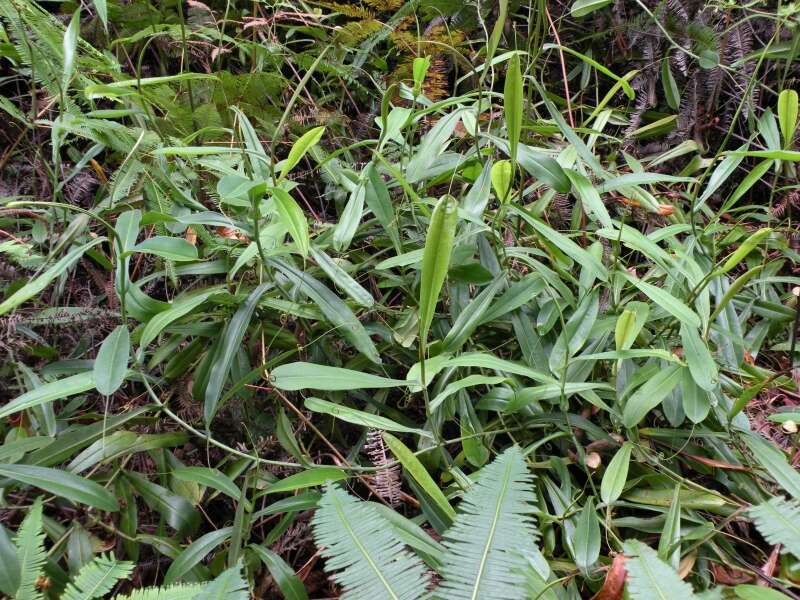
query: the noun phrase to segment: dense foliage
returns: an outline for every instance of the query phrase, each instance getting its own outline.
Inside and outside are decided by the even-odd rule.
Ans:
[[[0,0],[0,434],[0,594],[17,599],[315,598],[572,599],[800,598],[800,344],[800,206],[798,105],[800,8],[798,2],[701,0],[391,0],[335,1]]]

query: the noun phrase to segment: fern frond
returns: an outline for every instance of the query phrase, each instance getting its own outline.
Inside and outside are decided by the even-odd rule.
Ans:
[[[42,528],[42,499],[38,497],[19,527],[15,540],[20,570],[20,583],[17,592],[14,596],[16,600],[38,600],[43,597],[36,587],[37,581],[42,572],[47,557],[44,544],[45,535]]]
[[[680,598],[684,600],[691,600],[696,597],[691,586],[680,579],[676,571],[666,563],[658,558],[657,552],[645,544],[637,540],[629,540],[624,543],[624,550],[627,557],[625,565],[628,574],[626,588],[630,595],[631,600],[668,600]]]
[[[460,514],[446,533],[444,544],[448,551],[443,560],[441,596],[450,600],[485,598],[497,600],[524,599],[526,557],[536,552],[535,544],[538,534],[531,515],[536,500],[533,490],[533,477],[528,470],[518,447],[511,447],[480,472],[476,482],[466,493],[460,505]]]
[[[394,536],[390,524],[371,506],[359,501],[337,486],[329,485],[322,497],[312,522],[315,540],[322,548],[322,554],[326,559],[326,570],[334,573],[333,580],[344,588],[343,599],[357,600],[362,598],[401,600],[411,600],[423,597],[430,579],[421,560],[408,551]]]
[[[193,600],[249,600],[250,596],[248,584],[241,575],[241,564],[224,571],[211,582],[205,585],[203,589],[200,593],[193,597]]]
[[[179,584],[161,588],[153,587],[140,589],[133,592],[129,595],[115,595],[112,600],[186,600],[195,598],[203,589],[203,584]]]
[[[794,500],[787,501],[782,497],[775,497],[768,501],[750,509],[749,514],[754,519],[757,529],[770,544],[782,544],[784,548],[796,556],[800,558],[800,501]]]
[[[119,562],[113,556],[104,555],[96,557],[82,567],[73,581],[67,585],[61,600],[91,600],[102,597],[109,593],[117,582],[128,577],[132,571],[134,566],[132,562]]]

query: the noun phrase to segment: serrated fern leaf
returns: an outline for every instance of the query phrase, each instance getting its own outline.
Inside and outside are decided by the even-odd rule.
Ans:
[[[312,522],[316,543],[322,547],[322,554],[326,559],[326,571],[335,573],[332,579],[344,589],[342,600],[360,600],[367,598],[374,600],[413,600],[424,596],[429,582],[429,576],[422,562],[394,537],[390,523],[370,505],[360,502],[338,487],[332,485],[327,488],[320,501]]]
[[[180,584],[161,588],[153,587],[140,589],[133,592],[129,595],[115,595],[112,600],[186,600],[195,598],[203,589],[203,584]]]
[[[624,550],[627,557],[625,564],[627,572],[627,579],[626,588],[632,600],[690,600],[696,598],[691,586],[680,579],[676,571],[669,565],[658,558],[657,552],[645,544],[637,540],[629,540],[624,543]]]
[[[481,471],[475,484],[466,493],[460,505],[460,514],[446,533],[444,544],[448,551],[443,560],[443,579],[438,596],[451,600],[491,598],[495,600],[512,600],[525,598],[525,580],[526,556],[535,552],[535,543],[538,534],[531,515],[536,500],[533,490],[533,477],[528,470],[518,447],[511,447]]]
[[[73,581],[67,585],[61,600],[91,600],[102,597],[109,593],[114,586],[119,580],[127,578],[133,570],[133,562],[120,562],[108,555],[96,557],[91,561],[82,567]]]
[[[36,584],[47,558],[44,543],[45,535],[42,529],[42,501],[39,497],[31,508],[19,527],[15,540],[20,571],[20,585],[14,597],[18,600],[38,600],[42,598],[42,594],[36,589]]]
[[[250,600],[250,595],[248,585],[241,574],[241,564],[224,571],[212,581],[204,586],[201,592],[192,598],[194,600]]]
[[[784,548],[796,556],[800,558],[800,501],[794,500],[788,501],[781,497],[775,497],[768,501],[750,509],[749,514],[754,519],[757,529],[770,544],[782,544]]]

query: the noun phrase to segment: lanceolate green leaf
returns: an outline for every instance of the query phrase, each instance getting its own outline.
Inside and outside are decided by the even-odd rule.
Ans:
[[[226,527],[212,531],[200,537],[194,541],[181,552],[170,565],[164,577],[164,583],[168,585],[179,581],[193,569],[197,565],[211,552],[226,541],[231,535],[233,527]]]
[[[623,422],[626,427],[630,428],[634,427],[654,408],[659,405],[679,382],[682,375],[681,371],[684,367],[677,365],[671,365],[660,370],[634,393],[626,402],[623,412]]]
[[[757,434],[751,433],[744,437],[745,442],[757,460],[779,485],[796,499],[800,499],[800,473],[792,466],[788,462],[783,452],[774,445],[766,441]]]
[[[398,432],[411,433],[427,437],[432,437],[430,433],[422,430],[404,426],[389,419],[381,416],[369,413],[338,404],[313,397],[305,399],[304,404],[306,408],[314,412],[330,415],[347,422],[370,428]]]
[[[654,302],[658,306],[682,322],[689,326],[699,328],[701,324],[700,317],[684,303],[676,298],[671,294],[663,289],[626,274],[627,279]]]
[[[276,553],[266,547],[259,545],[251,545],[249,548],[258,556],[265,565],[281,591],[285,600],[308,600],[308,595],[302,582],[291,567]]]
[[[602,479],[600,492],[602,501],[609,504],[617,500],[621,495],[627,480],[631,454],[633,446],[630,442],[625,442],[622,446],[616,453],[607,467]]]
[[[196,308],[208,300],[210,296],[223,290],[223,288],[219,286],[175,298],[169,309],[158,313],[149,320],[145,326],[140,339],[140,346],[147,347],[159,334],[164,328],[174,321],[190,313]]]
[[[83,256],[86,251],[99,244],[107,240],[103,237],[99,237],[83,245],[72,250],[44,272],[36,277],[20,288],[4,301],[0,305],[0,316],[7,313],[31,298],[39,294],[55,279],[69,268]]]
[[[576,565],[580,568],[586,570],[596,562],[599,557],[601,548],[601,543],[600,524],[597,515],[594,503],[594,497],[590,497],[579,514],[573,545]]]
[[[680,329],[681,339],[683,344],[684,356],[694,380],[700,388],[709,391],[713,390],[719,382],[718,370],[707,344],[695,328],[682,323]]]
[[[55,495],[77,503],[93,507],[110,512],[115,512],[120,509],[116,499],[108,490],[91,480],[68,473],[61,470],[29,465],[22,465],[0,464],[0,477],[4,477],[23,484],[37,487]]]
[[[515,53],[510,59],[505,81],[504,92],[504,114],[505,118],[512,164],[516,163],[517,149],[521,135],[523,112],[523,84],[519,54]]]
[[[399,439],[384,431],[383,438],[392,453],[403,466],[406,471],[430,497],[448,518],[454,519],[456,515],[455,512],[437,484],[433,480],[428,472],[419,460]]]
[[[787,89],[780,92],[778,99],[778,119],[785,149],[791,147],[797,126],[798,112],[798,92],[793,89]]]
[[[317,467],[308,469],[287,477],[270,485],[266,492],[268,494],[287,492],[291,492],[300,489],[304,489],[323,485],[329,482],[339,481],[347,478],[347,473],[341,469],[334,467]]]
[[[367,373],[347,369],[304,362],[294,362],[278,366],[270,374],[270,382],[279,389],[290,391],[306,389],[329,390],[327,391],[342,390],[388,388],[408,385],[408,381],[390,379]]]
[[[571,15],[576,18],[585,16],[610,4],[611,4],[612,0],[575,0],[571,7]]]
[[[270,263],[281,272],[316,304],[331,324],[335,326],[335,333],[344,337],[357,349],[373,362],[379,364],[381,359],[370,337],[361,323],[346,304],[328,288],[313,277],[283,261],[276,259],[270,259]]]
[[[420,288],[419,309],[419,336],[421,344],[425,344],[431,324],[433,320],[441,289],[447,275],[453,244],[457,219],[457,201],[450,195],[441,198],[433,211],[427,233],[423,257]]]
[[[130,352],[130,342],[128,329],[126,325],[119,325],[110,333],[101,346],[94,364],[94,377],[97,390],[104,395],[111,395],[121,386],[126,376]]]
[[[130,251],[151,254],[177,262],[198,260],[197,248],[185,239],[167,236],[154,236],[143,241],[133,247]]]
[[[217,347],[206,387],[204,401],[204,416],[206,424],[210,423],[216,414],[223,387],[227,381],[233,359],[241,344],[251,320],[252,315],[262,295],[271,287],[271,283],[264,283],[255,288],[234,314],[222,333],[221,342]]]
[[[310,148],[318,143],[322,137],[325,131],[325,126],[320,126],[312,129],[303,134],[291,147],[288,157],[282,165],[279,174],[279,181],[285,178],[288,173],[297,165]]]
[[[291,196],[285,190],[278,188],[272,188],[272,195],[279,217],[289,232],[289,233],[303,257],[308,255],[310,245],[308,225],[306,218],[302,210]]]
[[[95,387],[94,372],[84,372],[42,385],[16,398],[0,408],[0,419],[29,408],[88,391]]]

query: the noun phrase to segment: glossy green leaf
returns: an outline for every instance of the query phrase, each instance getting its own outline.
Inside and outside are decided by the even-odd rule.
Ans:
[[[279,181],[283,180],[290,171],[296,166],[313,145],[314,146],[319,142],[324,134],[325,130],[325,126],[320,126],[311,129],[302,135],[292,146],[288,156],[282,164],[279,173]]]
[[[575,0],[572,4],[570,12],[572,16],[577,18],[585,16],[594,12],[612,3],[612,0]]]
[[[200,515],[187,499],[171,492],[167,489],[146,479],[137,473],[125,472],[126,477],[136,491],[150,508],[159,513],[180,537],[196,530],[200,522]]]
[[[513,179],[513,171],[512,162],[507,160],[501,160],[496,162],[492,165],[490,174],[492,185],[496,198],[502,202],[508,201]]]
[[[230,538],[233,527],[225,527],[205,534],[195,540],[190,544],[173,560],[164,576],[164,583],[167,585],[173,584],[181,580],[186,575],[210,553],[215,549],[226,542]]]
[[[90,249],[107,240],[103,237],[100,237],[72,250],[45,271],[17,290],[0,304],[0,316],[7,313],[28,300],[38,295],[54,280],[74,264]]]
[[[682,323],[680,329],[680,333],[683,346],[684,356],[692,376],[697,385],[704,390],[709,391],[713,390],[719,383],[719,377],[716,363],[706,343],[695,328]]]
[[[523,114],[523,82],[519,54],[515,53],[510,59],[505,79],[503,100],[504,108],[504,114],[512,164],[516,162],[517,150],[521,135]]]
[[[148,346],[169,324],[191,312],[209,299],[213,294],[221,292],[224,288],[220,285],[200,291],[180,296],[174,299],[171,304],[169,309],[159,312],[150,319],[145,326],[140,338],[140,346],[144,348]]]
[[[457,201],[450,195],[441,197],[432,214],[426,237],[422,265],[419,302],[419,333],[420,343],[424,345],[427,339],[428,333],[435,314],[440,292],[448,271],[457,221]]]
[[[573,541],[575,563],[580,569],[587,570],[598,561],[601,548],[601,538],[600,525],[594,503],[594,497],[590,497],[578,515]]]
[[[304,362],[295,362],[277,366],[270,374],[270,379],[273,385],[279,389],[290,391],[305,389],[331,390],[343,390],[389,388],[409,385],[406,381],[390,379],[367,373],[347,369]]]
[[[361,221],[364,209],[366,189],[364,185],[360,184],[351,193],[339,220],[334,230],[333,237],[334,246],[338,252],[343,252],[348,249],[353,238]]]
[[[430,433],[416,428],[407,427],[379,415],[369,413],[338,404],[313,397],[305,398],[304,406],[313,412],[330,415],[347,422],[369,428],[390,431],[410,433],[427,437],[432,437]]]
[[[176,262],[193,261],[198,259],[197,248],[186,240],[182,238],[171,237],[167,236],[153,236],[134,246],[130,251],[155,255]]]
[[[340,266],[324,252],[315,248],[311,248],[311,254],[314,260],[337,287],[341,288],[349,297],[365,308],[372,308],[375,303],[374,299],[371,293],[365,289],[356,281]]]
[[[627,400],[623,412],[623,424],[629,428],[635,427],[650,411],[659,405],[681,380],[683,366],[671,365],[658,371],[652,378],[647,381]]]
[[[222,333],[221,342],[217,347],[211,367],[205,391],[203,412],[206,425],[212,421],[217,411],[223,388],[227,380],[236,353],[239,349],[249,326],[253,314],[263,294],[271,287],[271,283],[264,283],[255,288],[234,314]]]
[[[618,317],[615,329],[615,343],[617,351],[630,349],[644,326],[649,315],[649,305],[642,302],[634,301],[628,303],[620,316]]]
[[[583,208],[588,216],[599,223],[604,227],[613,227],[611,218],[597,190],[585,176],[571,169],[566,169],[564,172],[571,182],[578,196],[581,200]]]
[[[307,256],[309,251],[310,243],[308,224],[305,215],[302,210],[293,198],[285,191],[279,188],[272,188],[271,193],[280,219],[288,231],[292,239],[295,243],[302,256]]]
[[[302,582],[289,565],[277,554],[271,550],[261,545],[251,545],[249,548],[259,557],[264,564],[283,595],[285,600],[308,600],[308,595]]]
[[[315,467],[289,476],[270,485],[266,492],[268,494],[288,492],[311,487],[321,486],[327,483],[342,480],[348,477],[347,473],[341,469],[334,467]]]
[[[22,465],[0,464],[0,477],[5,477],[15,482],[36,487],[62,498],[109,512],[115,512],[119,510],[119,506],[113,494],[95,482],[61,470],[30,465]]]
[[[604,503],[610,504],[616,501],[621,495],[627,481],[631,454],[633,446],[630,442],[625,442],[615,454],[605,471],[601,483],[600,495]]]
[[[717,273],[722,274],[726,273],[735,267],[751,252],[772,233],[772,228],[762,228],[752,234],[728,257],[723,265],[719,269]]]
[[[316,304],[331,324],[336,327],[336,333],[343,336],[357,349],[374,363],[381,364],[381,359],[368,333],[349,307],[335,294],[323,284],[303,271],[299,270],[287,263],[276,259],[271,259],[270,263],[281,272]]]
[[[384,440],[392,453],[402,465],[408,474],[425,492],[441,510],[441,511],[451,519],[455,519],[456,513],[439,487],[433,480],[428,472],[419,460],[399,439],[384,431],[383,436]]]
[[[673,498],[666,516],[658,546],[658,557],[663,561],[671,565],[674,570],[678,568],[680,560],[681,518],[680,484],[676,484]]]
[[[61,85],[63,90],[67,89],[75,71],[76,61],[77,44],[80,31],[80,5],[73,15],[65,32],[62,45],[63,55],[63,68]]]
[[[792,145],[795,132],[797,128],[798,112],[798,92],[793,89],[785,89],[779,94],[777,106],[778,112],[778,120],[783,140],[784,148],[788,148]]]
[[[800,499],[800,474],[794,467],[789,464],[785,455],[778,447],[766,441],[758,434],[749,434],[744,437],[745,442],[758,462],[780,486],[796,499]]]
[[[674,110],[678,110],[680,106],[680,93],[671,69],[669,56],[665,56],[662,60],[661,69],[661,81],[665,98],[669,107]]]
[[[686,325],[698,328],[701,326],[701,321],[697,314],[693,311],[684,303],[676,298],[671,294],[663,289],[626,274],[626,278],[657,305]]]
[[[199,467],[182,467],[176,468],[171,471],[172,476],[182,481],[191,482],[206,486],[223,493],[233,499],[238,501],[241,495],[241,490],[232,479],[217,469],[197,466]]]
[[[108,396],[114,393],[122,384],[125,379],[130,355],[130,340],[127,326],[119,325],[108,335],[101,345],[94,363],[93,371],[96,389],[102,394]]]
[[[94,372],[84,372],[42,385],[19,396],[0,408],[0,418],[4,418],[23,410],[59,399],[65,398],[91,390],[95,387]]]

